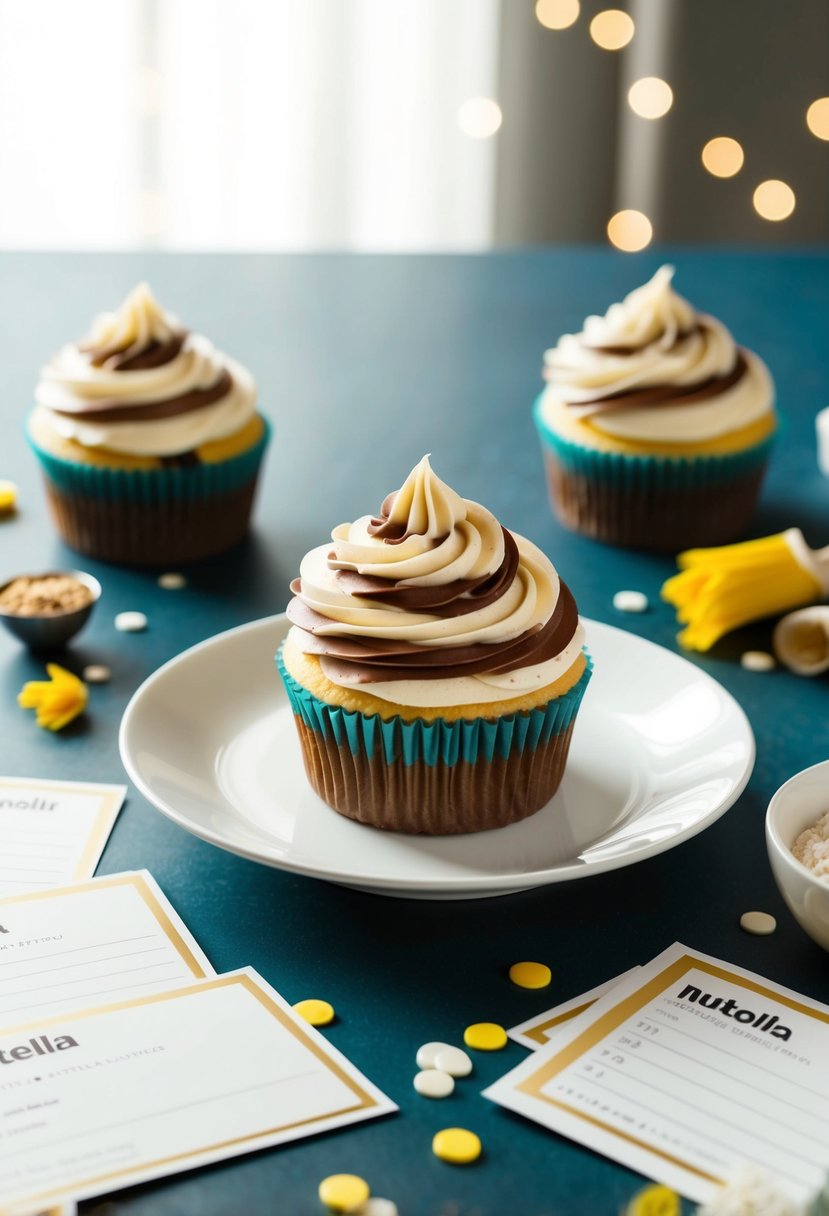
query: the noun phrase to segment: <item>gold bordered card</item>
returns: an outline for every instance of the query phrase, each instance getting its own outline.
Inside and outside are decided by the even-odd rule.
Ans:
[[[536,1050],[557,1038],[575,1018],[589,1010],[599,998],[603,996],[619,983],[639,969],[637,966],[565,1002],[559,1004],[509,1030],[508,1037],[532,1050]]]
[[[67,1198],[81,1199],[388,1113],[397,1107],[249,968],[152,995],[0,1028],[0,1146],[14,1145],[13,1152],[0,1151],[0,1194],[9,1209],[49,1207]]]
[[[676,944],[614,987],[557,1037],[484,1092],[487,1097],[699,1201],[708,1200],[739,1166],[746,1163],[771,1171],[796,1200],[804,1201],[822,1185],[829,1165],[829,1068],[829,1008],[751,973]]]
[[[0,897],[32,890],[41,890],[90,877],[94,872],[126,794],[126,786],[22,778],[0,777]]]
[[[214,969],[147,870],[95,878],[65,887],[42,890],[0,899],[0,1025],[161,991],[174,985],[215,974]]]

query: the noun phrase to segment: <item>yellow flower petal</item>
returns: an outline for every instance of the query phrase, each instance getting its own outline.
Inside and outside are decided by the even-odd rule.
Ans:
[[[54,731],[60,730],[82,713],[86,706],[88,698],[88,688],[77,676],[56,664],[50,662],[47,666],[49,681],[29,681],[23,687],[17,698],[20,706],[27,709],[35,709],[37,726]]]

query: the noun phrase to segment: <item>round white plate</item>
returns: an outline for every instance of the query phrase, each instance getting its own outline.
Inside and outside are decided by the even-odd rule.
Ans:
[[[619,868],[673,847],[708,826],[736,801],[752,772],[755,750],[751,727],[737,703],[717,682],[682,658],[626,632],[596,622],[584,621],[595,670],[577,719],[566,773],[558,793],[544,809],[518,824],[493,831],[453,837],[410,836],[369,828],[340,816],[321,801],[307,784],[292,713],[274,664],[274,655],[289,626],[282,614],[230,630],[183,652],[149,677],[132,697],[121,722],[120,743],[123,762],[135,786],[167,817],[204,840],[264,864],[374,892],[416,898],[462,898],[497,895]]]

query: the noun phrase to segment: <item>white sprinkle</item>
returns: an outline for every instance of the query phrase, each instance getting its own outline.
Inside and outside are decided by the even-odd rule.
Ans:
[[[743,914],[740,919],[740,925],[743,930],[751,934],[765,936],[775,932],[777,925],[776,919],[770,914],[759,911],[750,911]]]
[[[117,630],[125,632],[139,632],[147,629],[148,621],[144,613],[136,611],[127,611],[116,614],[114,622]]]
[[[416,1056],[416,1063],[420,1069],[431,1069],[435,1067],[435,1059],[438,1052],[449,1047],[449,1045],[443,1042],[434,1041],[423,1044],[418,1050]]]
[[[100,684],[108,682],[111,678],[111,672],[110,668],[104,665],[89,665],[84,668],[82,674],[83,680],[87,683]]]
[[[455,1086],[454,1078],[446,1072],[438,1069],[430,1068],[420,1072],[413,1078],[413,1084],[416,1091],[423,1096],[436,1099],[448,1097],[453,1091]]]
[[[158,586],[167,590],[178,590],[187,586],[187,580],[184,575],[174,572],[162,574],[157,580]]]
[[[740,662],[742,667],[747,670],[755,672],[767,672],[772,670],[776,665],[774,657],[769,653],[761,651],[747,651],[742,654]]]
[[[648,610],[649,604],[648,598],[644,593],[634,590],[621,590],[614,594],[612,602],[614,607],[619,611],[629,613],[642,613]]]
[[[353,1216],[399,1216],[399,1211],[397,1205],[392,1201],[388,1199],[379,1197],[371,1197]]]
[[[434,1067],[449,1074],[454,1077],[463,1077],[471,1074],[473,1066],[471,1058],[460,1048],[450,1046],[444,1048],[436,1054]]]

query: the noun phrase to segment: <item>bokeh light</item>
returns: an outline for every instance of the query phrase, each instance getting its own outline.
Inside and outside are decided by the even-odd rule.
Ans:
[[[484,139],[493,136],[501,127],[503,119],[502,112],[499,105],[493,99],[484,97],[474,97],[466,100],[459,108],[457,118],[459,127],[464,134],[474,139]]]
[[[607,226],[607,233],[609,241],[617,248],[626,252],[636,252],[646,247],[652,239],[653,231],[651,222],[645,214],[637,210],[627,209],[618,212],[612,216]]]
[[[663,117],[670,109],[673,102],[673,92],[669,84],[659,77],[643,77],[632,84],[628,92],[628,99],[631,109],[640,117],[651,120]]]
[[[626,46],[633,38],[635,30],[634,22],[628,13],[618,9],[607,9],[596,14],[591,21],[589,29],[590,35],[593,40],[600,48],[611,51],[617,51]]]
[[[753,205],[758,214],[764,219],[775,222],[781,221],[789,217],[795,209],[796,200],[794,192],[788,184],[778,179],[769,179],[759,184],[753,193]]]
[[[807,125],[812,134],[819,139],[829,141],[829,97],[822,97],[812,102],[807,111],[806,118]]]
[[[701,155],[702,162],[706,170],[713,175],[720,178],[730,178],[739,172],[743,165],[745,157],[741,144],[735,139],[725,136],[719,136],[708,141],[703,148]]]
[[[559,30],[567,28],[574,24],[578,18],[580,11],[580,5],[579,0],[537,0],[535,8],[536,17],[540,24],[546,28],[554,30]]]

